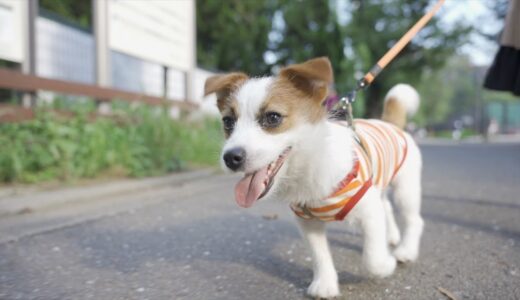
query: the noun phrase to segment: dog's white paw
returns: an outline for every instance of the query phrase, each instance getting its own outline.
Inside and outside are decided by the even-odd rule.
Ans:
[[[416,261],[416,260],[418,256],[418,250],[413,247],[408,247],[405,245],[400,245],[394,250],[393,254],[394,256],[398,261],[403,263],[412,262]]]
[[[340,295],[337,277],[338,276],[334,276],[323,276],[319,278],[313,280],[313,281],[308,288],[307,293],[310,297],[330,299],[336,297]]]
[[[367,265],[367,269],[372,276],[378,277],[383,278],[381,277],[386,277],[392,274],[393,274],[397,264],[395,257],[389,255],[382,259],[378,260],[377,262],[373,261],[372,263],[368,264]]]

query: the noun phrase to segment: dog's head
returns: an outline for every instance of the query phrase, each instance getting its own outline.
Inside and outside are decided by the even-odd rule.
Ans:
[[[217,105],[221,113],[226,140],[222,153],[222,165],[234,172],[244,172],[246,176],[237,183],[235,190],[236,202],[243,207],[250,207],[259,199],[274,193],[278,185],[275,177],[283,177],[286,170],[285,162],[297,151],[302,139],[306,138],[306,127],[321,121],[327,116],[322,104],[327,95],[328,86],[333,80],[333,74],[330,62],[327,58],[316,58],[300,64],[291,65],[282,69],[277,77],[251,78],[242,73],[233,73],[213,76],[205,82],[205,94],[217,93]]]

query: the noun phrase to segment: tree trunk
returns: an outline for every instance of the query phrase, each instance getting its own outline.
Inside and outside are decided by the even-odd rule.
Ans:
[[[365,91],[365,118],[380,118],[382,113],[383,94],[382,96],[383,89],[381,85],[375,82]]]

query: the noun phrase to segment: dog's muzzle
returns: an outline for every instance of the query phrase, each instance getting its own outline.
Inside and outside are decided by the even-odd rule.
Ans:
[[[228,150],[224,155],[223,158],[225,163],[227,167],[233,171],[236,171],[242,168],[243,168],[246,158],[246,153],[244,149],[240,147],[239,147]]]

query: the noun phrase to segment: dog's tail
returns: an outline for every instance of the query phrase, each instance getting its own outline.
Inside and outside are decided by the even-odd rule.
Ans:
[[[415,114],[419,107],[420,97],[417,91],[411,86],[407,84],[397,84],[389,90],[384,101],[384,107],[382,117],[381,119],[387,122],[394,124],[400,128],[404,128],[407,120],[407,116],[411,116]]]

